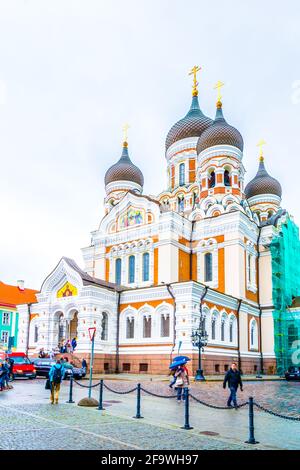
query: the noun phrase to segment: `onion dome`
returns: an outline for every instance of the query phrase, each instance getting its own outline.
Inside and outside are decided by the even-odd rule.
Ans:
[[[204,131],[198,141],[197,146],[197,154],[199,154],[206,149],[218,145],[230,145],[236,147],[243,152],[243,139],[239,131],[235,128],[227,123],[223,115],[222,106],[221,101],[218,101],[215,119],[210,127]]]
[[[269,175],[265,168],[264,162],[264,158],[261,154],[260,158],[258,171],[256,175],[247,185],[245,189],[245,194],[248,199],[255,196],[260,195],[269,194],[273,194],[281,198],[282,193],[282,189],[280,183],[274,178]]]
[[[166,146],[166,152],[170,146],[174,143],[182,139],[190,137],[198,137],[211,125],[213,121],[209,117],[205,116],[201,110],[199,105],[198,96],[197,92],[194,92],[190,109],[184,118],[175,123],[167,134],[165,146]]]
[[[128,152],[128,145],[127,141],[124,141],[123,146],[122,154],[118,162],[111,166],[107,171],[105,175],[105,185],[109,185],[107,184],[118,181],[127,181],[135,183],[142,187],[144,183],[144,178],[142,173],[140,169],[135,165],[131,162]]]

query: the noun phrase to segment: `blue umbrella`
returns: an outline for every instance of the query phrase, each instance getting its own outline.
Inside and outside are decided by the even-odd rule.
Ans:
[[[169,367],[169,369],[172,369],[178,367],[178,366],[186,364],[187,362],[191,360],[189,357],[185,356],[178,356],[174,358],[173,361]]]

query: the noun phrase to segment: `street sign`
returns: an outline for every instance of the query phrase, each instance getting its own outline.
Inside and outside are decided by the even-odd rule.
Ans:
[[[91,341],[92,341],[94,337],[96,332],[96,328],[94,327],[90,328],[88,328],[89,336]]]

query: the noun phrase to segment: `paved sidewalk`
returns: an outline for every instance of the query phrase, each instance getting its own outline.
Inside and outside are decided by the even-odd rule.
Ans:
[[[144,419],[138,420],[131,418],[135,415],[136,405],[136,393],[125,395],[118,395],[105,390],[104,399],[105,411],[101,411],[79,407],[75,404],[65,404],[68,398],[69,382],[62,383],[61,402],[57,407],[49,404],[49,393],[44,387],[44,379],[34,381],[15,381],[13,391],[0,394],[0,420],[6,424],[0,428],[0,449],[40,449],[44,448],[55,449],[67,448],[72,449],[130,449],[139,448],[148,450],[153,449],[275,449],[300,449],[300,423],[288,421],[255,411],[255,438],[260,441],[260,445],[249,445],[244,443],[248,437],[248,411],[245,407],[239,410],[212,410],[190,400],[190,423],[194,430],[181,430],[184,423],[184,404],[177,404],[174,398],[158,398],[142,395],[142,415]],[[132,382],[119,382],[112,381],[108,384],[113,388],[127,390],[132,388]],[[79,399],[87,395],[87,389],[74,385],[74,399],[77,403]],[[98,398],[99,388],[93,390],[93,397]],[[152,384],[148,383],[147,389]],[[212,396],[209,402],[213,402]]]

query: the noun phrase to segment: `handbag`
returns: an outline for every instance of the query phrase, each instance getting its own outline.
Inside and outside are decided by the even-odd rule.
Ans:
[[[49,377],[46,381],[45,385],[45,389],[47,390],[51,390],[50,378],[49,380]]]
[[[175,387],[178,386],[182,386],[184,382],[183,383],[183,378],[180,376],[178,376],[175,383]]]

